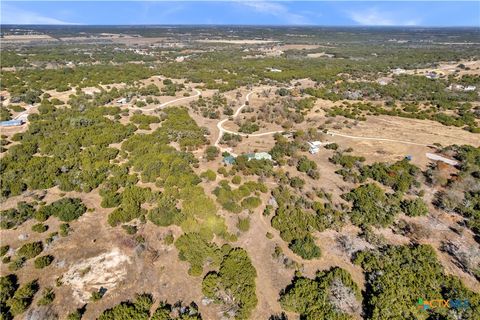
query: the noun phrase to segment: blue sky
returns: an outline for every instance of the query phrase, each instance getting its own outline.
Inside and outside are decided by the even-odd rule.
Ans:
[[[258,25],[311,25],[334,26],[382,25],[411,26],[480,26],[480,1],[333,1],[175,1],[5,1],[1,0],[1,24],[90,24],[98,25],[119,24],[223,24]]]

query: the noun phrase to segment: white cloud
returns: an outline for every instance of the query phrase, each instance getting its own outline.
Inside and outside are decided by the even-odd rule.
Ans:
[[[257,12],[274,16],[285,20],[289,24],[297,25],[301,25],[310,24],[309,20],[305,16],[295,13],[291,12],[287,6],[278,3],[263,1],[242,1],[241,4],[252,9]]]
[[[361,25],[374,26],[414,26],[419,24],[419,19],[402,19],[398,17],[398,14],[394,14],[390,12],[385,11],[381,11],[376,8],[370,8],[365,10],[359,11],[354,11],[348,12],[351,19]]]
[[[3,3],[1,9],[1,24],[41,24],[58,25],[77,24],[75,23],[69,22],[54,18],[45,16],[31,11],[24,10],[14,6],[7,4]]]

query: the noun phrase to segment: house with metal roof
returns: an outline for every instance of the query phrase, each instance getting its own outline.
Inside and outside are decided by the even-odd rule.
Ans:
[[[257,160],[267,160],[272,161],[272,157],[269,153],[265,152],[260,152],[256,153],[249,153],[245,155],[249,161],[250,160],[254,159]]]
[[[224,164],[231,165],[235,163],[235,157],[231,156],[233,155],[227,155],[229,156],[224,156],[222,161],[223,161]]]
[[[319,147],[323,144],[319,141],[311,141],[307,142],[309,146],[309,151],[311,154],[315,154],[319,152]]]
[[[0,126],[2,127],[6,127],[19,126],[24,124],[24,120],[20,119],[16,120],[12,120],[4,121],[0,122]]]

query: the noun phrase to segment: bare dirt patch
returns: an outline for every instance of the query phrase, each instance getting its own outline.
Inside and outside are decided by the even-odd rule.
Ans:
[[[97,291],[103,288],[107,290],[113,289],[117,283],[124,279],[128,273],[125,265],[131,263],[130,258],[124,254],[117,248],[114,248],[110,251],[99,255],[79,262],[72,266],[64,275],[65,284],[70,286],[73,291],[73,297],[80,302],[86,303],[90,297],[93,291]]]

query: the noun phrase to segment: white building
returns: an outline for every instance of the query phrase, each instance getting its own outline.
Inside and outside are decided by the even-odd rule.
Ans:
[[[126,98],[122,98],[116,101],[118,104],[123,104],[127,103],[127,99]]]
[[[272,157],[269,153],[265,152],[259,152],[257,153],[252,153],[246,154],[248,160],[256,159],[254,160],[267,160],[272,161]]]
[[[401,68],[395,68],[397,69],[393,69],[392,72],[393,74],[398,75],[406,73],[406,70]]]
[[[311,141],[313,142],[308,142],[309,148],[310,146],[309,151],[311,154],[315,154],[319,152],[319,147],[323,144],[319,141]]]
[[[377,80],[377,83],[383,86],[388,85],[391,81],[391,79],[389,78],[381,78]]]
[[[281,69],[273,68],[268,68],[266,69],[271,72],[275,72],[278,73],[283,71]]]
[[[466,86],[463,90],[466,92],[470,91],[474,91],[476,90],[476,86]]]
[[[453,91],[464,91],[465,89],[463,85],[456,84],[452,84],[447,88]]]

